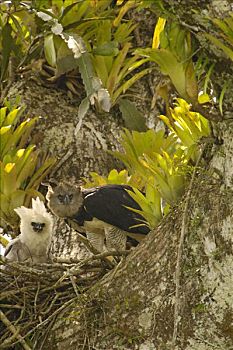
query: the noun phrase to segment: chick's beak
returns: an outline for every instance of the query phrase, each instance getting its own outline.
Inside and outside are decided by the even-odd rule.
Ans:
[[[35,223],[33,226],[33,230],[36,232],[41,232],[43,230],[44,226],[44,224],[40,223]]]

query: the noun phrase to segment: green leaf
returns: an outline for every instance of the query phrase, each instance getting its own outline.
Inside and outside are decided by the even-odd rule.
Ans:
[[[7,107],[2,107],[0,110],[0,128],[2,126],[4,122],[6,117]]]
[[[53,37],[55,35],[51,34],[49,35],[47,35],[44,39],[44,47],[45,57],[47,61],[52,67],[56,67],[56,52]]]
[[[185,73],[186,65],[183,64],[183,62],[179,62],[176,56],[171,52],[167,50],[163,49],[139,49],[135,52],[137,53],[150,58],[150,59],[158,64],[163,74],[169,75],[176,89],[180,95],[184,98],[186,97],[186,88]]]
[[[84,98],[86,99],[83,99],[79,106],[78,111],[78,119],[81,120],[82,120],[88,111],[90,107],[90,102],[89,98]]]
[[[8,195],[4,194],[5,193],[0,193],[0,204],[1,202],[0,211],[0,217],[4,219],[6,221],[7,221],[9,210],[10,203]]]
[[[121,68],[122,67],[126,56],[128,52],[131,45],[130,43],[126,43],[115,59],[110,73],[108,79],[107,84],[106,86],[111,96],[116,87],[118,76],[119,73]]]
[[[223,107],[222,109],[223,100],[225,93],[228,87],[228,84],[230,84],[226,81],[223,86],[219,99],[219,109],[222,116],[223,114]]]
[[[84,0],[86,1],[77,1],[65,7],[63,14],[61,18],[62,22],[63,25],[66,26],[66,30],[76,27],[80,24],[81,19],[87,17],[90,13],[90,1],[88,0]],[[75,25],[74,22],[74,18],[75,20]],[[77,6],[77,8],[73,8]]]
[[[76,1],[78,2],[74,2],[69,5],[65,7],[60,18],[58,19],[61,20],[74,8],[72,7],[74,7],[78,5],[78,6],[80,5],[80,1]]]
[[[1,175],[3,178],[3,188],[4,192],[2,192],[6,195],[8,195],[15,191],[17,187],[16,185],[16,181],[17,177],[15,165],[14,163],[9,163],[5,165],[3,171]]]
[[[56,159],[54,158],[48,158],[40,168],[34,173],[29,182],[26,188],[26,190],[29,190],[31,188],[35,188],[39,186],[42,181],[47,175],[56,162]]]
[[[144,131],[148,130],[147,129],[145,121],[145,118],[141,112],[136,108],[135,104],[130,101],[126,99],[120,99],[118,103],[123,118],[125,122],[126,127],[131,130]]]
[[[2,35],[1,33],[2,39],[2,53],[1,68],[1,72],[0,81],[3,81],[5,78],[8,67],[10,55],[12,50],[13,44],[14,43],[12,35],[12,28],[10,24],[8,23],[6,23],[2,29]]]
[[[112,41],[104,43],[103,44],[98,46],[93,50],[93,54],[97,55],[106,56],[115,56],[119,53],[118,44],[116,41]]]
[[[103,84],[103,86],[106,86],[109,73],[108,70],[109,61],[110,61],[112,61],[112,57],[96,56],[95,55],[92,59],[93,65],[95,68],[95,70],[97,75],[101,80]],[[110,66],[113,64],[110,62]]]
[[[29,119],[21,123],[8,139],[6,143],[2,149],[2,155],[3,155],[10,151],[10,149],[14,149],[17,145],[23,135],[26,131],[27,129],[31,129],[37,119],[38,118],[32,118],[34,119]]]
[[[81,37],[75,33],[66,33],[64,32],[60,35],[62,38],[66,43],[69,49],[73,52],[74,58],[78,59],[79,58],[85,53],[87,53],[87,51],[85,43]]]
[[[26,149],[22,149],[17,151],[17,160],[15,161],[16,165],[18,187],[20,187],[22,181],[20,175],[27,163],[29,163],[30,158],[29,158],[35,149],[35,146],[33,145],[29,145]],[[28,177],[31,174],[27,174]]]
[[[153,49],[157,49],[159,47],[160,43],[160,35],[163,30],[164,30],[165,22],[166,24],[166,19],[159,17],[157,23],[155,27],[154,32],[152,43],[152,47]]]
[[[114,40],[115,40],[122,45],[123,43],[128,42],[132,40],[132,36],[131,38],[130,35],[138,26],[138,25],[129,20],[127,23],[119,23],[121,24],[117,27],[115,32],[114,33]]]
[[[13,22],[16,28],[17,32],[17,34],[19,34],[21,40],[25,40],[25,36],[23,32],[23,29],[17,18],[18,17],[13,14],[9,14],[9,16]]]
[[[27,208],[30,204],[31,202],[32,197],[33,198],[39,197],[41,201],[45,202],[45,199],[42,193],[39,192],[39,191],[32,188],[28,189],[26,189],[25,192],[27,196],[26,197],[24,203],[24,204]]]
[[[198,96],[198,101],[200,104],[204,104],[210,102],[211,100],[209,95],[208,94],[204,94],[204,93]]]
[[[141,210],[136,209],[128,207],[127,208],[141,215],[146,219],[141,221],[143,222],[152,229],[157,225],[162,218],[161,205],[161,198],[159,193],[156,189],[155,187],[151,187],[151,192],[153,192],[153,203],[148,196],[148,187],[146,187],[146,194],[144,194],[136,188],[134,186],[133,191],[129,190],[127,190],[127,191],[132,198],[137,202],[141,209]]]
[[[8,113],[7,117],[6,117],[4,122],[3,125],[5,126],[10,125],[15,123],[16,120],[17,122],[17,117],[19,110],[20,109],[16,109],[12,110],[12,111]]]
[[[78,61],[79,70],[84,84],[87,95],[88,96],[92,95],[94,91],[93,85],[93,81],[94,73],[93,67],[89,53],[84,53],[86,54],[82,54]]]
[[[26,194],[25,191],[21,190],[17,190],[13,192],[10,197],[10,205],[12,209],[12,210],[25,204],[24,203],[24,202]]]
[[[67,43],[62,40],[58,40],[61,38],[56,38],[55,43],[56,41],[57,53],[57,63],[55,76],[58,77],[65,73],[67,73],[74,69],[78,68],[78,61],[75,59],[73,54],[66,44]]]
[[[113,93],[113,97],[112,98],[114,103],[116,101],[119,96],[122,92],[124,93],[137,81],[147,74],[151,72],[151,68],[147,68],[149,69],[145,69],[137,73],[131,78],[124,83]]]
[[[33,149],[33,146],[29,146],[28,150],[25,153],[23,157],[20,161],[23,163],[21,167],[20,166],[20,170],[17,175],[17,187],[24,188],[24,184],[28,178],[32,177],[33,173],[34,173],[37,162],[38,154],[39,156],[39,152],[37,149],[37,151]]]
[[[2,159],[4,155],[4,151],[3,153],[6,144],[11,134],[11,126],[9,125],[10,126],[1,127],[0,132],[0,145],[1,145],[0,149],[1,159]]]

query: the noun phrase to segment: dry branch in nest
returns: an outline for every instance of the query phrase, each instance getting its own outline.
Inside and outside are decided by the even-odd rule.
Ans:
[[[58,259],[54,263],[48,264],[36,264],[29,266],[22,263],[8,263],[5,269],[0,269],[1,288],[0,293],[0,349],[15,349],[15,345],[19,343],[22,349],[30,350],[34,348],[38,349],[42,349],[48,335],[49,331],[53,325],[59,313],[79,298],[108,272],[115,266],[110,260],[106,259],[109,256],[123,256],[128,255],[129,251],[124,251],[120,252],[106,252],[102,254],[98,254],[81,261]]]

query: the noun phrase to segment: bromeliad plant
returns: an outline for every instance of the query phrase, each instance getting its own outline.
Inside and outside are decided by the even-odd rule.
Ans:
[[[170,207],[175,204],[184,193],[189,175],[195,165],[199,155],[199,139],[210,136],[210,129],[208,121],[198,113],[190,111],[190,105],[185,101],[181,99],[177,99],[176,106],[170,109],[169,117],[159,116],[166,124],[171,132],[166,137],[163,131],[157,132],[150,130],[145,133],[127,132],[122,137],[122,145],[124,149],[124,154],[115,152],[114,155],[123,161],[131,173],[139,173],[141,178],[145,185],[145,191],[144,200],[142,194],[137,192],[136,197],[133,193],[134,198],[142,208],[142,215],[149,220],[148,223],[151,228],[154,224],[150,218],[156,217],[157,220],[167,213]],[[156,200],[151,206],[151,195],[148,195],[147,189],[149,185],[149,192],[152,188],[157,192],[155,196]],[[144,204],[147,203],[146,210]],[[157,215],[154,213],[155,207]]]
[[[192,112],[189,104],[185,101],[177,97],[174,109],[170,108],[168,116],[160,115],[160,120],[161,118],[173,134],[177,135],[183,146],[185,151],[185,156],[189,162],[190,158],[195,165],[199,155],[199,150],[197,146],[198,141],[203,137],[208,137],[210,134],[210,128],[208,120],[204,118],[201,114],[196,112]]]
[[[133,178],[133,176],[130,176],[128,171],[125,169],[118,172],[116,169],[112,169],[107,176],[102,176],[95,172],[91,172],[89,173],[90,177],[90,180],[83,178],[84,183],[85,182],[84,186],[85,188],[89,188],[98,186],[102,186],[108,184],[119,184],[136,185],[136,179]]]
[[[23,121],[21,120],[24,108],[11,105],[8,101],[5,107],[0,108],[0,135],[1,133],[0,147],[0,220],[2,228],[7,224],[16,229],[18,222],[18,217],[13,209],[22,205],[29,206],[32,197],[39,197],[43,200],[43,196],[38,190],[39,185],[43,179],[49,172],[55,163],[55,159],[42,156],[41,152],[32,144],[28,144],[28,140],[31,132],[38,118],[29,118]]]
[[[110,2],[108,1],[95,2],[87,0],[83,0],[75,4],[67,10],[65,15],[57,18],[44,17],[44,20],[50,22],[51,31],[46,35],[44,45],[45,56],[49,65],[55,68],[55,78],[74,69],[80,73],[85,87],[87,97],[81,103],[79,109],[79,118],[83,117],[91,105],[95,105],[98,110],[108,112],[135,82],[150,72],[151,68],[144,68],[132,76],[132,72],[142,66],[149,59],[142,59],[137,55],[131,56],[131,50],[132,46],[131,39],[131,34],[136,26],[131,19],[126,22],[121,22],[123,16],[130,8],[135,6],[134,2],[127,2],[118,11],[109,8]],[[66,25],[64,21],[70,12],[74,11],[78,14],[82,7],[85,7],[86,11],[80,11],[82,16],[72,24]],[[74,78],[67,80],[67,85],[72,92],[77,93],[77,84]],[[100,4],[105,4],[102,13]],[[74,76],[78,74],[74,70]]]
[[[124,153],[118,152],[113,152],[113,155],[122,161],[134,176],[140,176],[141,182],[141,189],[145,189],[149,188],[149,194],[151,191],[151,187],[155,189],[157,198],[160,202],[160,210],[156,216],[161,218],[161,207],[162,199],[166,202],[167,206],[173,205],[182,194],[186,183],[186,179],[188,160],[184,149],[182,149],[180,142],[175,134],[176,133],[170,133],[166,138],[165,133],[163,130],[157,132],[150,130],[144,133],[136,132],[135,131],[131,133],[127,130],[122,136],[122,140],[121,144],[124,149]],[[150,206],[151,199],[148,198],[148,206]],[[143,205],[143,201],[139,206]],[[144,201],[147,201],[146,196]]]
[[[178,23],[166,21],[166,20],[160,17],[155,27],[152,48],[140,49],[136,50],[136,53],[158,64],[162,73],[169,76],[173,84],[179,95],[188,102],[194,105],[198,104],[198,87],[192,60],[193,52],[191,41],[190,33],[183,29]]]
[[[3,91],[7,84],[8,79],[14,77],[14,69],[19,69],[30,63],[50,82],[62,81],[62,85],[68,88],[69,92],[79,97],[83,97],[83,87],[80,80],[80,74],[85,88],[86,96],[81,102],[78,117],[82,118],[92,104],[99,111],[109,112],[110,108],[117,103],[122,95],[139,79],[149,72],[149,68],[141,69],[132,76],[133,72],[148,60],[131,55],[132,47],[132,33],[136,26],[133,21],[123,19],[128,10],[138,5],[135,1],[123,3],[119,0],[114,7],[111,0],[92,1],[94,0],[64,1],[52,0],[48,2],[37,0],[30,2],[11,1],[3,0],[0,10],[0,52],[0,83]],[[44,56],[48,64],[41,63]],[[3,92],[2,101],[4,96]]]
[[[157,226],[161,220],[163,216],[163,211],[165,212],[164,207],[162,210],[162,199],[160,194],[157,188],[153,182],[153,178],[145,184],[143,192],[134,186],[133,191],[128,190],[128,192],[132,197],[140,206],[141,210],[134,209],[129,207],[129,209],[138,213],[142,215],[146,220],[136,226],[143,225],[147,225],[151,230]]]
[[[165,132],[162,130],[156,132],[153,130],[149,130],[145,132],[131,131],[125,129],[122,134],[120,143],[124,150],[124,152],[109,152],[112,154],[123,162],[129,170],[131,174],[138,173],[141,177],[145,172],[145,168],[140,161],[144,154],[151,156],[155,151],[157,154],[161,154],[165,148],[169,154],[173,154],[176,149],[177,137],[173,134],[168,135],[168,137],[165,137]],[[148,174],[146,172],[145,176],[146,178]]]

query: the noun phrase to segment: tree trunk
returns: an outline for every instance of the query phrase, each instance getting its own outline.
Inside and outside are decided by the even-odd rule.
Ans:
[[[192,350],[233,349],[233,277],[232,235],[233,219],[232,201],[233,157],[232,123],[221,123],[224,145],[215,146],[215,153],[208,171],[201,171],[195,178],[184,199],[163,221],[156,230],[150,233],[143,243],[133,250],[131,254],[97,284],[60,316],[50,336],[49,348],[54,349],[87,349],[91,348],[98,349],[179,349]]]
[[[211,152],[211,159],[207,169],[201,170],[197,168],[183,201],[178,204],[156,229],[113,270],[75,302],[60,315],[50,334],[47,346],[51,349],[112,349],[133,349],[146,350],[163,349],[208,350],[217,349],[228,350],[233,349],[233,261],[232,248],[233,238],[232,234],[233,220],[232,193],[233,169],[233,131],[232,98],[229,88],[224,100],[224,119],[218,125],[218,137],[224,142],[213,145]],[[179,18],[186,27],[193,30],[195,25],[195,35],[217,63],[214,71],[215,87],[220,93],[225,80],[232,86],[232,62],[205,39],[203,29],[211,31],[213,27],[203,25],[203,18],[221,16],[230,10],[230,1],[191,2],[187,1],[175,2],[167,0],[164,5]],[[203,159],[209,152],[208,147],[204,146]]]

